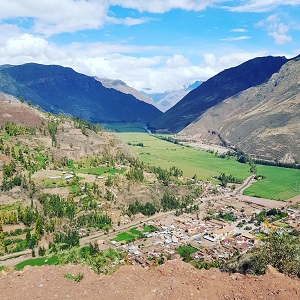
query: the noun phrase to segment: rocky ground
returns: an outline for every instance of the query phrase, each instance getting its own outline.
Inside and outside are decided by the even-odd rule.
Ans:
[[[218,270],[198,270],[179,260],[174,260],[152,270],[148,270],[135,266],[123,266],[111,276],[97,275],[82,266],[48,267],[49,266],[27,268],[23,271],[6,273],[2,271],[0,278],[0,296],[2,300],[27,299],[111,299],[115,300],[138,299],[148,300],[171,299],[207,299],[211,300],[218,299],[300,299],[300,280],[290,278],[277,272],[271,267],[266,270],[266,276],[256,276],[222,273]],[[83,279],[78,283],[64,277],[68,272],[74,275],[83,274]]]

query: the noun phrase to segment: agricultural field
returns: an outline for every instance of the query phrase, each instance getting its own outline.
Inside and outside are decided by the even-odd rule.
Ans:
[[[124,168],[120,170],[109,167],[103,166],[99,167],[89,168],[84,168],[76,169],[77,174],[78,173],[85,174],[98,175],[96,176],[105,175],[113,175],[117,173],[123,174],[124,173],[126,169]]]
[[[152,165],[159,166],[163,168],[168,168],[175,166],[179,168],[183,171],[183,175],[187,177],[192,177],[195,173],[198,179],[205,180],[211,180],[215,176],[219,176],[222,171],[226,174],[231,174],[235,177],[241,179],[246,179],[250,174],[250,169],[248,165],[241,164],[232,159],[223,159],[217,158],[214,154],[207,152],[198,150],[184,146],[178,145],[156,138],[153,136],[146,133],[117,133],[116,135],[125,142],[133,144],[142,143],[144,147],[138,146],[133,146],[132,149],[135,154],[143,161]]]
[[[191,246],[187,245],[185,246],[179,246],[176,251],[182,258],[185,252],[188,252],[190,254],[194,253],[198,251],[197,249]]]
[[[235,177],[244,180],[250,175],[250,169],[248,164],[242,164],[237,162],[234,158],[226,159],[222,159],[211,153],[171,143],[154,137],[146,133],[117,133],[118,137],[125,142],[135,145],[140,144],[144,146],[132,146],[132,150],[140,159],[146,163],[164,168],[169,168],[174,165],[182,170],[184,176],[191,177],[196,174],[198,179],[214,181],[214,176],[218,176],[220,173],[231,174]],[[295,169],[291,169],[268,166],[257,165],[257,174],[264,176],[263,180],[256,182],[243,192],[246,195],[277,200],[286,200],[300,194],[300,171]]]
[[[144,127],[145,127],[145,123],[133,122],[131,123],[113,123],[101,124],[101,125],[106,131],[123,132],[136,132],[145,133],[146,131]]]
[[[147,232],[152,232],[158,230],[158,229],[153,226],[144,226],[142,230],[142,231],[135,228],[131,228],[131,229],[125,232],[119,233],[113,240],[117,242],[121,242],[122,241],[127,242],[132,240],[138,237]]]
[[[55,265],[58,263],[58,259],[57,256],[53,256],[49,258],[45,257],[43,257],[35,258],[24,261],[20,263],[15,266],[15,270],[19,271],[23,269],[26,266],[34,266],[51,265]]]
[[[276,200],[286,200],[300,194],[300,170],[294,169],[289,169],[270,166],[257,165],[257,174],[264,176],[265,178],[255,183],[243,192],[246,195]]]

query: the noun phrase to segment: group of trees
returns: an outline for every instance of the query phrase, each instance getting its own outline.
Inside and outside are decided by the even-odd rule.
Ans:
[[[227,183],[235,183],[240,184],[244,181],[242,180],[237,178],[230,174],[231,175],[226,175],[225,173],[221,173],[217,178],[220,180],[221,184],[222,187],[226,187],[227,185]]]
[[[198,209],[198,206],[194,206],[192,205],[194,200],[193,197],[189,196],[185,196],[178,198],[176,198],[174,194],[165,193],[162,198],[160,202],[160,205],[156,205],[147,201],[145,204],[143,204],[137,200],[129,205],[127,211],[128,216],[134,215],[138,213],[142,213],[144,215],[149,216],[153,215],[157,212],[159,212],[161,208],[165,211],[179,209],[189,209],[192,211]]]
[[[231,272],[239,272],[245,274],[252,274],[259,275],[264,274],[267,265],[271,265],[279,271],[288,275],[300,277],[300,240],[299,236],[294,236],[285,232],[281,233],[273,231],[264,238],[264,245],[258,248],[256,248],[251,252],[241,256],[235,257],[224,265],[224,269]]]
[[[127,211],[127,213],[129,216],[134,215],[138,213],[142,213],[144,215],[149,216],[153,215],[160,210],[152,203],[148,202],[147,202],[144,204],[140,203],[137,199],[134,203],[129,204]]]
[[[79,216],[76,218],[75,223],[76,228],[80,228],[84,227],[91,228],[96,228],[103,229],[106,227],[111,227],[112,221],[112,220],[108,215],[104,215],[98,212],[93,212]]]
[[[67,201],[63,199],[58,195],[50,194],[40,194],[38,197],[39,202],[43,205],[43,211],[44,215],[49,217],[50,218],[54,217],[61,218],[66,217],[70,219],[71,220],[75,217],[76,213],[76,206],[73,200],[71,199]]]
[[[13,123],[7,122],[6,122],[4,126],[4,129],[7,134],[11,136],[14,136],[28,134],[35,134],[35,129],[29,126],[19,125]]]

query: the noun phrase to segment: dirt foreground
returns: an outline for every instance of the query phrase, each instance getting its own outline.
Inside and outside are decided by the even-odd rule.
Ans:
[[[174,299],[207,299],[211,300],[218,299],[270,299],[300,299],[300,280],[290,278],[275,271],[272,267],[268,268],[265,276],[246,276],[239,274],[232,274],[222,273],[218,270],[198,270],[179,260],[174,260],[152,270],[148,270],[135,266],[124,266],[111,276],[97,275],[87,268],[79,266],[54,267],[56,266],[31,267],[20,272],[0,273],[0,300],[29,299],[110,299],[114,300],[139,299],[147,300]],[[67,272],[76,275],[83,273],[83,279],[77,283],[64,277]]]

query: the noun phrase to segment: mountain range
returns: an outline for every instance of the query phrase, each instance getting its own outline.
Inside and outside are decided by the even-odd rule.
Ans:
[[[271,160],[275,159],[289,162],[300,161],[300,141],[299,137],[300,119],[300,56],[286,62],[279,71],[275,73],[265,82],[260,85],[254,86],[247,89],[228,98],[204,112],[200,117],[180,132],[179,137],[190,140],[212,143],[225,143],[242,150],[258,159]]]
[[[293,162],[300,161],[300,150],[299,137],[300,119],[299,115],[300,107],[300,56],[291,59],[269,56],[252,59],[238,66],[223,71],[203,83],[197,82],[197,87],[184,96],[187,91],[176,91],[165,95],[166,98],[156,103],[148,96],[135,90],[119,80],[101,79],[88,76],[78,73],[70,68],[52,65],[48,66],[31,63],[18,66],[4,65],[0,67],[0,92],[18,97],[22,97],[45,110],[55,113],[66,113],[93,122],[125,122],[138,121],[145,122],[151,130],[161,130],[177,134],[183,140],[221,144],[229,145],[261,159],[274,159]],[[169,104],[180,95],[184,97],[180,101],[164,113],[157,109],[154,105],[162,108],[164,100]]]
[[[154,130],[159,129],[163,129],[167,131],[177,133],[194,121],[208,109],[223,101],[227,98],[233,96],[246,89],[263,83],[267,80],[285,64],[288,60],[284,57],[273,57],[269,56],[252,59],[236,67],[225,70],[211,78],[189,93],[179,102],[165,113],[149,123],[149,127]]]
[[[177,103],[183,98],[190,92],[194,89],[198,87],[202,82],[201,81],[197,81],[191,85],[185,87],[181,89],[167,92],[160,94],[150,94],[151,96],[155,101],[155,106],[163,112],[165,112],[175,105]]]
[[[94,78],[76,72],[72,69],[54,65],[44,65],[29,63],[24,65],[14,66],[5,65],[0,68],[0,91],[18,97],[22,97],[45,110],[54,113],[65,113],[73,115],[92,122],[114,122],[149,121],[157,117],[162,113],[154,106],[138,99],[131,94],[127,94],[111,88],[107,88],[100,82]]]

